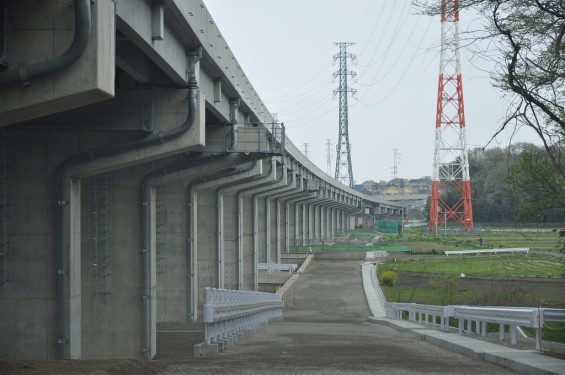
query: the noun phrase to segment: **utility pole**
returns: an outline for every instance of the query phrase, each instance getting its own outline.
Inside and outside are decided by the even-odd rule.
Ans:
[[[351,159],[351,149],[349,141],[348,122],[348,93],[355,95],[357,91],[349,87],[348,88],[347,77],[351,76],[353,80],[356,76],[356,73],[347,69],[347,62],[349,58],[353,64],[356,62],[356,56],[347,52],[347,47],[355,44],[341,41],[340,43],[333,43],[340,48],[340,53],[333,55],[334,61],[339,61],[339,70],[333,73],[334,79],[339,76],[339,88],[333,91],[334,96],[339,93],[339,131],[338,144],[336,150],[336,160],[335,179],[348,186],[353,187],[354,183]]]
[[[445,229],[447,221],[451,220],[461,225],[467,231],[474,231],[467,145],[466,140],[466,130],[460,60],[459,35],[459,0],[441,0],[442,9],[441,24],[441,50],[435,133],[435,142],[430,210],[429,230],[437,232],[437,227],[443,225]],[[442,199],[441,194],[448,191],[455,192],[459,198],[454,202],[447,202]]]
[[[309,148],[310,144],[308,143],[303,143],[303,150],[304,150],[303,152],[307,159],[309,159]]]
[[[394,155],[393,174],[393,180],[397,180],[398,178],[398,158],[399,152],[398,154],[398,149],[394,149]]]
[[[327,163],[326,168],[327,166],[327,171],[328,175],[331,175],[331,169],[332,171],[331,162],[331,139],[326,139],[326,159]]]

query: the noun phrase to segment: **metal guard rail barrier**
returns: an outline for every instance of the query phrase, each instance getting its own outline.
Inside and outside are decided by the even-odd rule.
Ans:
[[[439,323],[441,331],[449,331],[449,318],[457,318],[459,335],[466,329],[467,335],[472,335],[473,320],[475,324],[475,332],[485,337],[487,333],[487,323],[499,324],[499,340],[504,341],[505,329],[506,325],[510,326],[511,342],[514,346],[517,342],[517,327],[528,327],[536,329],[536,350],[540,351],[543,332],[544,322],[565,322],[565,309],[557,309],[526,307],[478,307],[449,305],[447,306],[425,305],[410,303],[385,303],[386,318],[403,320],[403,313],[407,312],[409,321],[430,324],[430,316],[433,326]]]
[[[298,267],[298,265],[296,264],[291,264],[271,263],[258,263],[258,270],[263,271],[268,271],[266,272],[271,273],[274,271],[285,271],[291,273],[295,271]]]
[[[205,288],[205,303],[203,307],[203,320],[205,324],[205,343],[210,344],[222,341],[258,327],[273,319],[281,318],[283,315],[283,305],[282,295],[278,294],[249,291],[240,291],[210,288]]]
[[[489,249],[467,250],[453,250],[444,252],[446,256],[453,255],[463,255],[474,254],[493,253],[495,254],[500,253],[524,253],[529,254],[529,248],[496,248],[494,249]]]

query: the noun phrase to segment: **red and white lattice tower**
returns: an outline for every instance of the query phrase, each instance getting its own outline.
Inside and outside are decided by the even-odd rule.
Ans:
[[[459,0],[441,0],[442,4],[441,29],[441,50],[437,105],[435,142],[429,226],[430,231],[436,231],[450,221],[456,222],[464,227],[465,231],[474,231],[466,133],[459,49]]]

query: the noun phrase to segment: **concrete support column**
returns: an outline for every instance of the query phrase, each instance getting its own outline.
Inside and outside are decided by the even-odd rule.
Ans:
[[[271,201],[265,197],[264,201],[265,207],[265,227],[264,258],[266,263],[270,263],[271,259],[271,224],[273,219],[273,215],[271,213]]]
[[[285,210],[285,228],[284,249],[284,253],[287,254],[290,252],[289,247],[290,247],[291,235],[294,231],[294,222],[291,228],[291,219],[294,215],[291,211],[291,207],[287,200],[284,202]]]
[[[149,262],[150,266],[148,271],[149,294],[149,339],[150,345],[148,358],[153,358],[157,353],[157,285],[156,262],[156,200],[156,188],[151,186],[150,193],[150,210],[151,216],[150,221],[152,224],[150,230],[151,241],[150,248],[146,250],[149,251]]]
[[[81,242],[81,179],[70,179],[69,202],[70,250],[68,271],[70,282],[70,294],[69,333],[70,355],[71,359],[82,359],[82,311],[82,287]]]
[[[309,240],[310,231],[309,230],[309,224],[308,207],[306,204],[302,204],[302,228],[303,226],[302,232],[303,246],[308,246],[310,241]]]
[[[321,240],[322,217],[321,212],[321,206],[319,205],[313,205],[314,222],[315,240],[318,242],[322,241]]]
[[[322,207],[323,209],[324,226],[323,227],[323,239],[328,241],[331,237],[330,226],[331,228],[331,208],[326,205]]]
[[[312,204],[308,203],[306,205],[307,209],[308,227],[308,234],[309,244],[311,244],[315,242],[316,238],[315,231],[315,227],[314,210]]]
[[[275,241],[276,253],[275,260],[276,258],[276,263],[280,263],[281,245],[281,226],[285,221],[281,216],[281,203],[277,198],[274,203],[275,203]]]
[[[319,217],[319,225],[320,231],[319,238],[322,243],[325,239],[325,228],[326,222],[324,206],[322,205],[318,205]]]
[[[243,281],[243,254],[239,254],[238,249],[239,234],[238,221],[235,215],[244,215],[244,212],[239,213],[237,209],[236,194],[233,192],[226,192],[222,194],[223,205],[222,206],[223,213],[222,220],[222,243],[224,262],[224,287],[227,289],[241,289]],[[242,205],[242,212],[244,208]]]
[[[244,290],[254,290],[254,277],[256,266],[253,250],[253,215],[250,208],[251,205],[249,197],[241,196],[238,198],[240,199],[238,214],[240,217],[240,227],[241,238],[239,238],[240,244],[239,243],[242,264],[239,266],[241,278],[241,286],[237,289]]]
[[[155,209],[151,208],[151,227],[155,229],[155,234],[151,233],[152,245],[155,249],[156,261],[156,272],[157,290],[156,294],[157,306],[157,323],[190,321],[191,317],[188,311],[189,285],[192,285],[186,249],[187,233],[186,221],[187,213],[187,205],[178,203],[185,201],[183,184],[172,183],[164,185],[157,186]]]
[[[335,206],[331,206],[329,210],[329,234],[328,234],[330,239],[333,239],[335,234],[337,230],[335,216],[336,211]]]
[[[332,214],[333,210],[332,206],[327,206],[325,207],[326,219],[326,239],[330,241],[333,237],[333,229]]]
[[[302,246],[302,211],[300,206],[295,203],[291,206],[294,207],[294,246]]]

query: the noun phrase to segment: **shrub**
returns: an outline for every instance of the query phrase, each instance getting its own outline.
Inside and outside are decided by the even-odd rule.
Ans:
[[[444,274],[434,274],[430,277],[429,282],[430,286],[436,290],[437,290],[442,305],[446,305],[454,303],[454,299],[456,290],[458,290],[460,281],[460,275]]]
[[[394,286],[397,282],[398,278],[397,274],[393,271],[386,271],[381,274],[380,274],[379,278],[381,282],[384,286]]]

